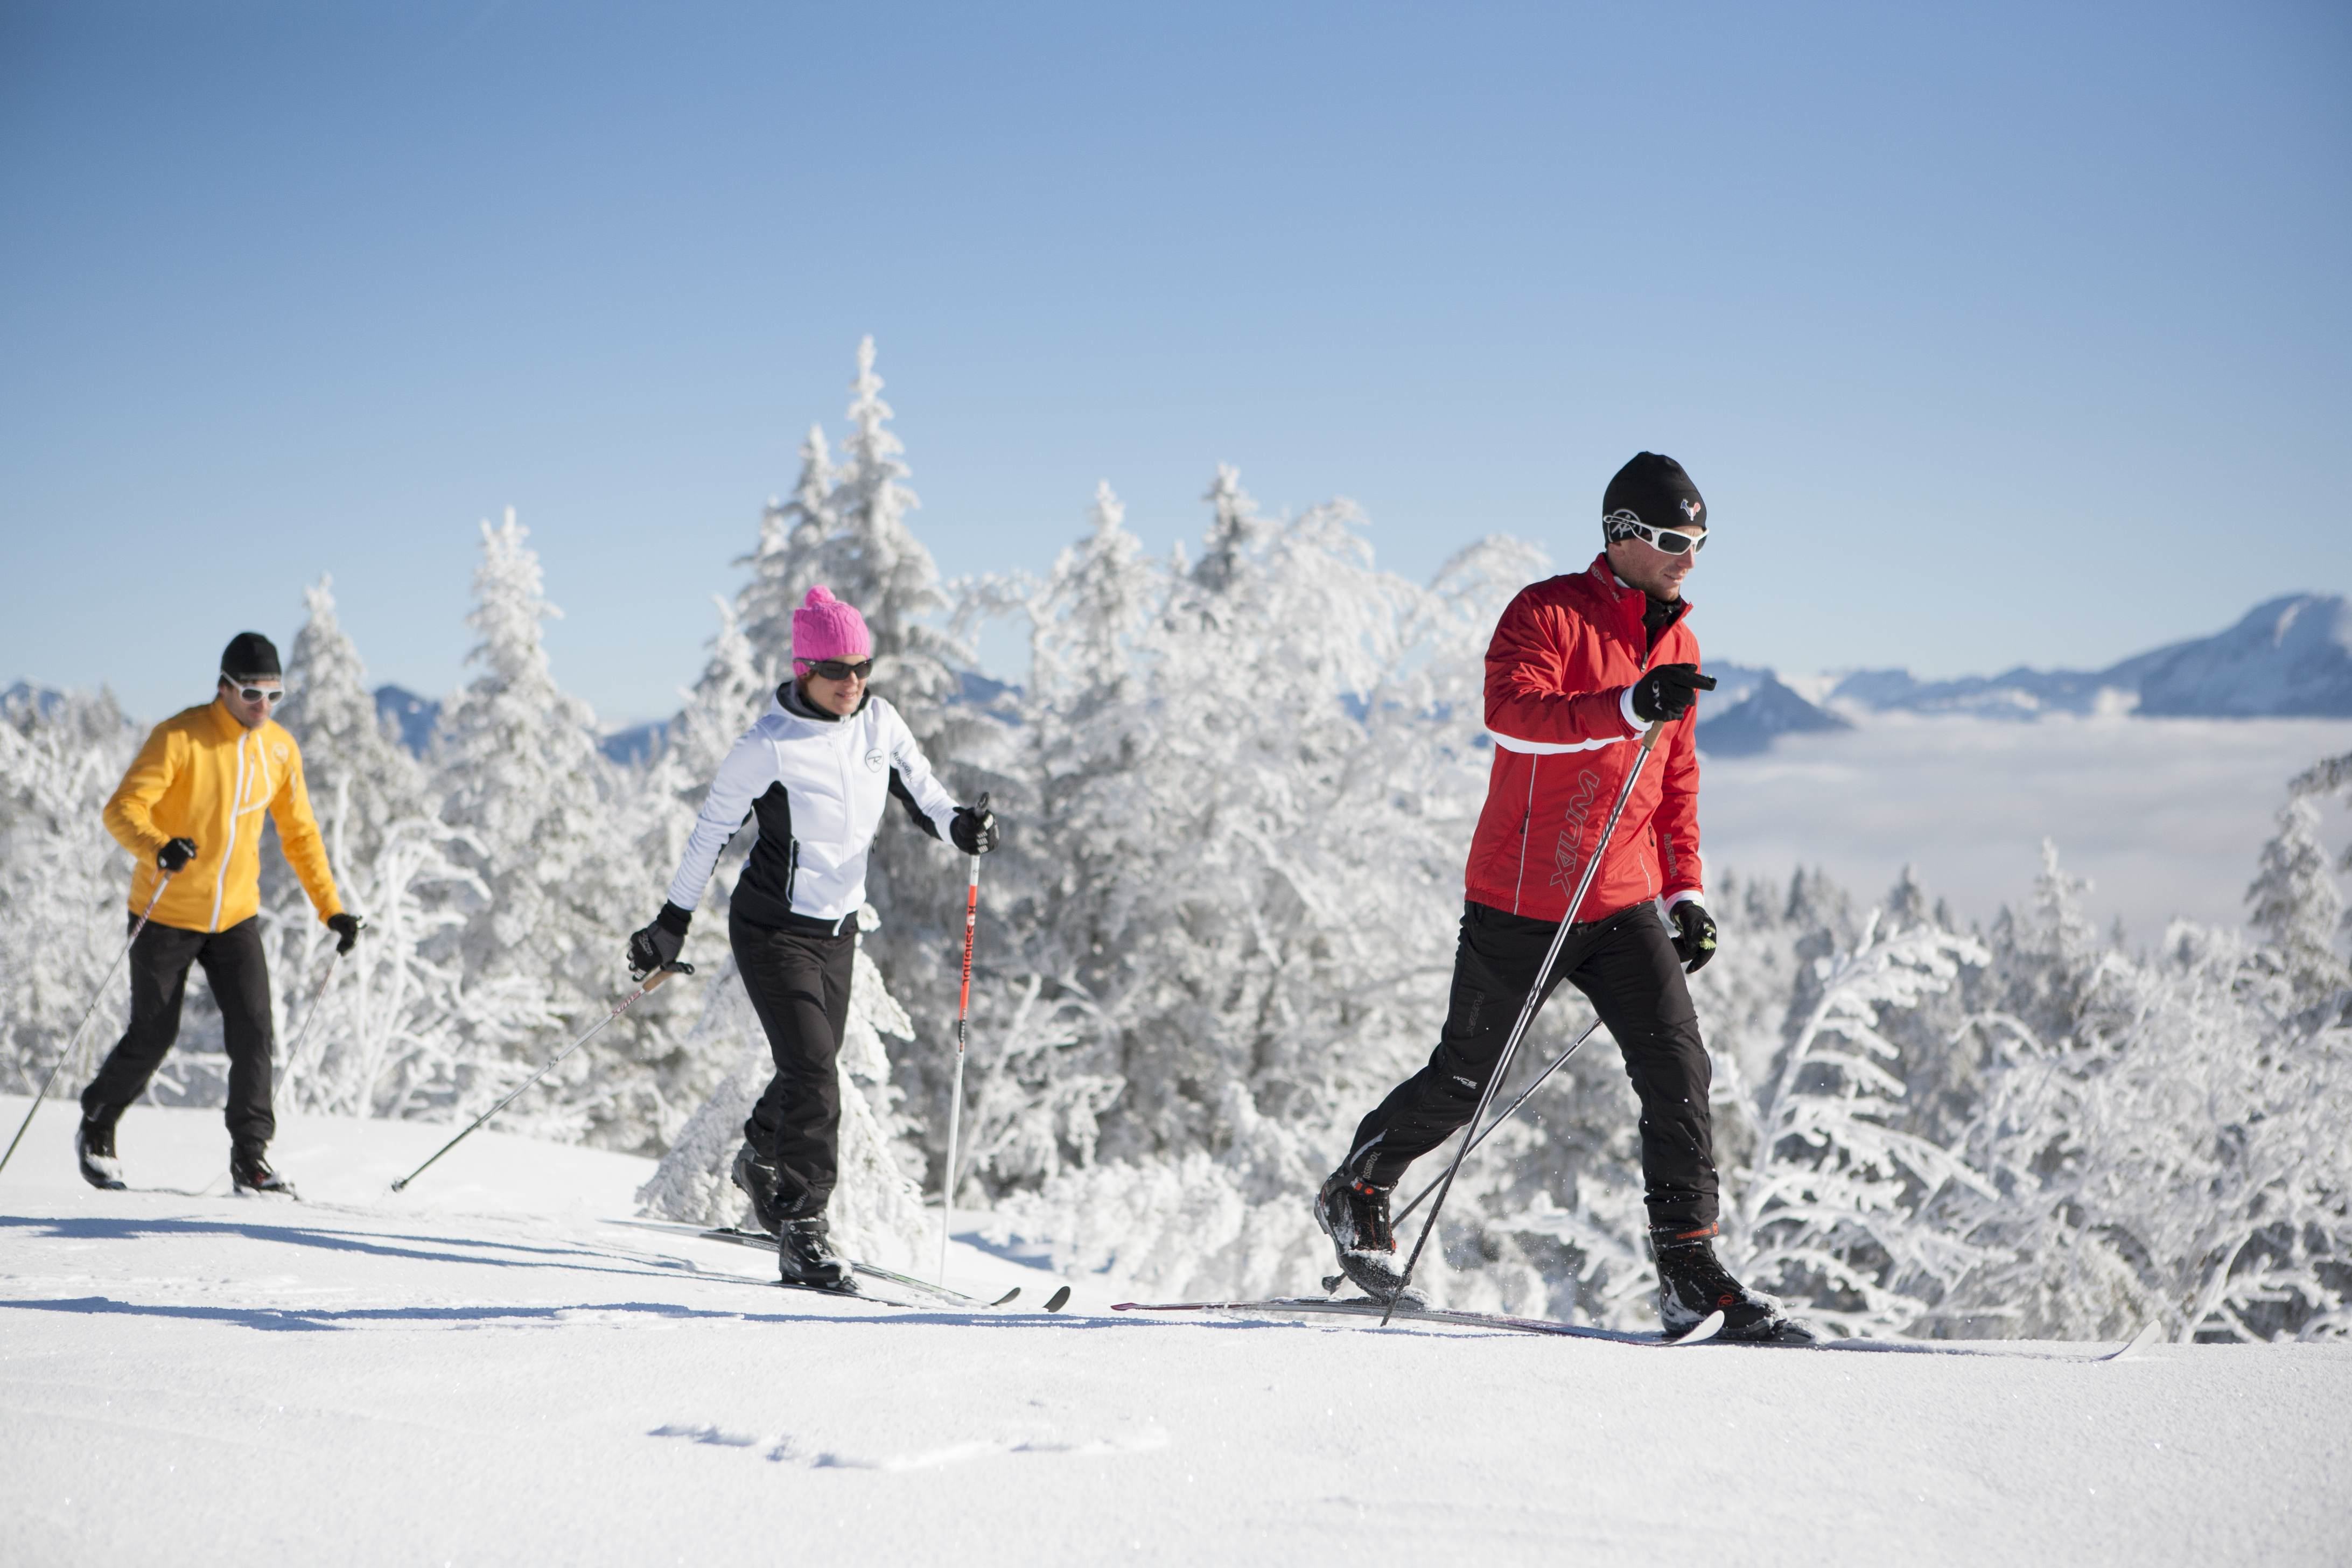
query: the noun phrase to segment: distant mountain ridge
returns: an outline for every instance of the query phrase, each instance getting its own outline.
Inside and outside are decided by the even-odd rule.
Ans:
[[[2030,718],[2047,711],[2085,713],[2105,707],[2151,717],[2352,717],[2352,605],[2341,595],[2294,595],[2263,602],[2222,633],[2159,647],[2097,671],[2039,670],[2022,666],[1995,676],[1922,682],[1901,669],[1856,671],[1844,677],[1829,693],[1830,701],[1870,709]]]

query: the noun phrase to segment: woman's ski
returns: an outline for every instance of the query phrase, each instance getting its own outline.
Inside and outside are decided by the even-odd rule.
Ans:
[[[984,1300],[912,1277],[852,1259],[854,1274],[890,1283],[930,1296],[942,1303],[971,1309],[984,1310],[1003,1307],[1013,1301],[1022,1292],[1017,1285],[992,1300]],[[774,1237],[730,1226],[700,1231],[703,1238],[726,1241],[774,1252],[778,1245]],[[1046,1311],[1055,1310],[1067,1298],[1066,1289],[1057,1293],[1061,1300],[1048,1304]],[[855,1295],[851,1292],[818,1291],[823,1294]]]

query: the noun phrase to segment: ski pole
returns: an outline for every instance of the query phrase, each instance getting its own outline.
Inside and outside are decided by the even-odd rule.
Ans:
[[[1465,1152],[1473,1152],[1517,1111],[1556,1070],[1566,1063],[1601,1026],[1597,1017],[1504,1110],[1471,1141]],[[1438,1183],[1433,1182],[1394,1215],[1391,1225],[1400,1224],[1436,1190]]]
[[[972,856],[970,868],[964,941],[946,1167],[943,1174],[942,1228],[938,1268],[938,1283],[944,1289],[956,1173],[961,1102],[967,1042],[967,1026],[980,870],[980,857]],[[989,795],[983,791],[976,808],[985,814]]]
[[[341,953],[340,949],[330,954],[330,961],[320,983],[313,992],[312,1000],[301,1027],[285,1056],[289,1069],[299,1061],[300,1050],[322,1004],[324,995]]]
[[[35,1095],[27,1113],[5,1153],[0,1153],[0,1170],[5,1170],[55,1080],[72,1056],[116,969],[120,966],[149,921],[174,873],[163,873],[145,910],[132,928],[129,939],[108,969],[67,1047]]]
[[[1611,837],[1643,768],[1666,721],[1660,719],[1650,723],[1579,881],[1496,1065],[1485,1083],[1476,1107],[1465,1126],[1464,1139],[1438,1185],[1431,1216],[1418,1236],[1395,1293],[1390,1296],[1381,1321],[1386,1326],[1436,1225],[1441,1209],[1472,1141],[1470,1134],[1482,1120],[1546,992],[1546,984],[1602,858]]]
[[[693,973],[693,965],[672,961],[646,976],[635,992],[610,1005],[608,1014],[553,1057],[522,1083],[485,1111],[408,1175],[391,1184],[391,1191],[399,1193],[469,1134],[480,1127],[623,1014],[637,1001],[665,982],[671,973]]]

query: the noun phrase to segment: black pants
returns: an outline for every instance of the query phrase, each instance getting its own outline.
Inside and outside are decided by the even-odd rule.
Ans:
[[[730,914],[730,938],[740,975],[770,1043],[777,1070],[745,1124],[745,1137],[785,1174],[785,1202],[805,1214],[822,1213],[836,1183],[840,1103],[837,1057],[846,1021],[856,948],[855,926],[840,933],[761,926]],[[794,1187],[803,1196],[794,1206]]]
[[[177,1037],[190,963],[201,963],[224,1021],[226,1050],[230,1063],[225,1119],[234,1144],[257,1147],[275,1136],[272,1107],[274,1033],[266,963],[257,916],[213,934],[149,922],[131,944],[129,958],[132,1005],[128,1028],[81,1096],[85,1118],[110,1125],[142,1092]]]
[[[1641,1106],[1640,1143],[1650,1221],[1654,1226],[1697,1227],[1717,1219],[1718,1184],[1712,1152],[1708,1097],[1711,1070],[1679,961],[1653,905],[1646,903],[1571,931],[1544,987],[1546,996],[1564,978],[1580,988],[1619,1045]],[[1448,1013],[1438,1045],[1426,1066],[1399,1086],[1363,1120],[1355,1133],[1348,1169],[1379,1185],[1393,1186],[1414,1159],[1436,1148],[1469,1121],[1558,927],[1470,901],[1463,917]]]

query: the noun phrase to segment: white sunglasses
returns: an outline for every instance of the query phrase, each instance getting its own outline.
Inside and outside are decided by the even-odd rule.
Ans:
[[[1669,529],[1654,528],[1644,523],[1630,510],[1621,509],[1608,514],[1603,521],[1610,541],[1637,536],[1661,552],[1675,555],[1701,551],[1707,540],[1704,531],[1695,536]]]

